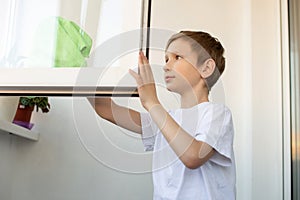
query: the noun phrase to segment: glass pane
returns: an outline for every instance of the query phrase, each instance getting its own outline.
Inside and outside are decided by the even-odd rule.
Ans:
[[[225,103],[232,110],[235,129],[234,145],[236,158],[237,174],[237,199],[282,199],[282,147],[281,86],[280,39],[280,1],[259,1],[255,0],[245,1],[237,1],[233,0],[225,1],[212,0],[208,1],[178,1],[166,0],[160,1],[153,1],[151,24],[156,30],[151,30],[150,47],[155,48],[150,51],[151,63],[157,64],[160,70],[164,64],[164,49],[170,35],[182,30],[205,31],[218,38],[224,46],[226,63],[225,72],[209,94],[212,102]],[[176,100],[169,95],[162,99],[167,109],[176,107]],[[163,79],[161,80],[162,92],[164,88]]]
[[[74,65],[71,61],[78,58],[76,56],[86,57],[96,49],[100,45],[123,33],[140,28],[141,0],[131,0],[130,3],[120,0],[91,1],[83,0],[46,0],[46,1],[32,0],[24,1],[16,0],[4,1],[1,7],[1,44],[0,48],[1,62],[1,68],[6,67],[15,68],[36,66],[41,67],[55,66],[62,67],[77,67],[81,65]],[[122,45],[124,41],[117,41],[112,48],[118,48]],[[68,53],[68,59],[66,55],[54,55],[56,50],[59,53]],[[132,41],[137,47],[139,43],[138,37]],[[89,39],[92,41],[92,50],[88,51],[91,45]],[[57,63],[61,60],[66,63]]]
[[[95,70],[91,72],[84,72],[90,70],[82,68],[98,68],[97,72],[98,78],[91,85],[100,84],[113,86],[122,84],[129,85],[133,84],[131,80],[127,83],[121,81],[127,73],[128,69],[136,67],[137,61],[137,53],[143,44],[140,43],[140,28],[145,24],[141,24],[141,19],[144,19],[142,9],[146,9],[147,1],[135,0],[126,1],[122,0],[46,0],[42,1],[38,0],[12,0],[10,1],[1,1],[0,16],[0,23],[1,27],[0,34],[0,85],[36,85],[40,86],[47,85],[63,86],[76,84],[79,74],[84,73],[95,74]],[[86,85],[90,84],[90,82],[81,84]]]

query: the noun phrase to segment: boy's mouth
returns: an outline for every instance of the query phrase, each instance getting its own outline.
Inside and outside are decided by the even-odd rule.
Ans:
[[[168,75],[166,76],[165,77],[165,82],[167,82],[172,81],[170,80],[176,77],[174,76],[172,76]]]

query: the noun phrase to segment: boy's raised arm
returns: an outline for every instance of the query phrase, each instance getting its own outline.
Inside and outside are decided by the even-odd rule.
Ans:
[[[142,133],[141,124],[141,120],[140,113],[134,110],[118,105],[110,98],[87,98],[99,116],[117,125],[126,129],[140,134]]]

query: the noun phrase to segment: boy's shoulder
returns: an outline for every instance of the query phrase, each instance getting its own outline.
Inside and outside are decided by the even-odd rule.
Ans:
[[[205,103],[201,103],[197,105],[199,108],[203,108],[204,109],[218,111],[216,110],[230,112],[230,110],[228,106],[223,103],[211,102],[203,102]]]
[[[202,105],[201,108],[201,113],[205,114],[203,115],[208,115],[214,117],[226,117],[226,116],[231,118],[231,111],[229,107],[222,103],[209,102],[207,103]]]
[[[169,111],[170,114],[175,116],[178,115],[185,115],[185,116],[189,115],[190,117],[195,116],[199,116],[200,118],[210,116],[222,116],[226,115],[227,116],[231,116],[231,112],[229,108],[225,104],[221,103],[209,102],[203,102],[201,103],[196,105],[190,108],[180,108],[172,110]]]
[[[180,108],[170,109],[169,112],[185,111],[200,110],[222,110],[228,112],[226,111],[230,112],[230,111],[229,107],[224,104],[225,103],[208,102],[204,102],[200,103],[192,107],[188,108]]]

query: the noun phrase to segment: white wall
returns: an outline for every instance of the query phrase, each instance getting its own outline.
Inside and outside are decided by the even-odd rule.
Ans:
[[[234,145],[237,165],[237,189],[238,199],[244,200],[259,199],[282,199],[282,143],[281,96],[280,23],[279,0],[229,0],[225,1],[213,0],[189,0],[183,1],[163,0],[153,0],[153,6],[152,23],[155,28],[168,29],[174,31],[185,29],[192,29],[208,31],[222,42],[226,50],[227,67],[220,83],[213,91],[212,99],[224,102],[230,107],[233,113],[235,128],[235,141]],[[96,159],[104,155],[111,155],[112,159],[105,157],[109,163],[116,161],[113,165],[128,170],[135,164],[138,169],[147,169],[150,165],[148,155],[134,162],[127,162],[115,152],[102,152],[107,138],[130,152],[135,152],[137,156],[142,150],[140,139],[99,119],[93,124],[86,124],[86,131],[80,131],[88,121],[95,121],[95,117],[84,100],[74,101],[68,98],[50,98],[52,108],[49,114],[35,113],[34,120],[41,133],[40,140],[36,142],[30,142],[12,135],[0,134],[0,199],[16,200],[22,199],[152,199],[152,185],[150,173],[133,174],[121,172],[104,165]],[[151,61],[159,65],[164,61],[160,51],[152,54]],[[136,100],[118,99],[120,103],[129,104],[134,107],[140,108]]]
[[[107,166],[98,161],[94,156],[100,156],[86,150],[89,145],[84,146],[83,143],[84,134],[90,136],[104,133],[116,137],[117,133],[120,137],[111,139],[125,149],[135,152],[142,152],[142,146],[138,139],[133,139],[118,129],[101,120],[99,122],[104,130],[97,128],[87,125],[84,132],[77,132],[78,125],[75,122],[74,116],[73,101],[69,98],[50,98],[52,109],[48,114],[34,113],[33,120],[36,124],[37,128],[40,132],[40,137],[38,142],[34,142],[12,135],[0,133],[0,200],[17,200],[21,199],[30,200],[37,199],[50,200],[79,200],[86,199],[90,200],[99,199],[105,199],[109,200],[120,199],[151,199],[152,193],[151,173],[145,173],[135,174],[131,172],[122,172],[112,166]],[[87,121],[93,121],[93,113],[86,101],[82,99],[82,122],[86,118],[91,118]],[[105,137],[103,137],[96,143],[101,147],[105,142]],[[110,155],[110,148],[102,151],[102,155]],[[121,158],[116,156],[114,159],[124,162]],[[146,162],[140,159],[137,163]]]
[[[283,149],[282,144],[282,120],[281,111],[282,107],[281,92],[281,70],[280,25],[280,1],[257,1],[252,1],[253,14],[252,21],[253,28],[252,31],[252,64],[253,68],[252,75],[252,109],[253,115],[252,119],[253,141],[253,154],[252,161],[253,173],[252,178],[253,184],[252,189],[253,199],[282,199],[282,182],[282,171],[283,167],[282,158]]]

